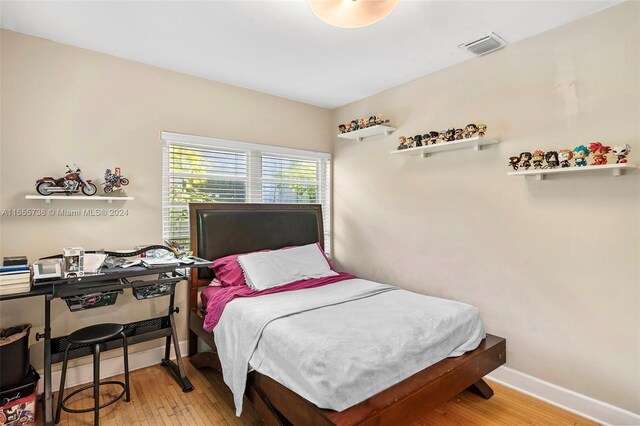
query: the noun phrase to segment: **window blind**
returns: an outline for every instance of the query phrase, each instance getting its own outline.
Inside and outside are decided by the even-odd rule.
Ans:
[[[287,204],[305,203],[322,205],[325,246],[325,251],[330,254],[331,232],[330,214],[331,188],[331,154],[324,153],[171,133],[163,132],[163,238],[172,240],[185,247],[189,246],[188,202],[205,202]]]

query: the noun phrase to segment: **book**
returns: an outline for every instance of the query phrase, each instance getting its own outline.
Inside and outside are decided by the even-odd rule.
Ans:
[[[9,285],[16,284],[30,283],[31,279],[30,272],[25,274],[16,274],[5,276],[0,276],[0,287],[4,287]]]
[[[25,284],[18,285],[12,286],[10,286],[6,288],[3,286],[0,287],[0,295],[8,295],[12,294],[25,293],[30,291],[31,287],[29,283]]]
[[[25,266],[28,264],[27,257],[25,256],[11,256],[9,257],[4,257],[2,266],[4,267],[13,266]]]
[[[30,270],[28,265],[15,265],[13,266],[6,266],[0,267],[0,274],[11,272],[20,271],[26,271]]]

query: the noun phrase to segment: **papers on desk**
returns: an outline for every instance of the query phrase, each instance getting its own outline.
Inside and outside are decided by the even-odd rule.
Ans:
[[[179,259],[173,258],[152,258],[146,257],[142,259],[142,265],[148,268],[154,268],[170,266],[176,266],[180,265]]]

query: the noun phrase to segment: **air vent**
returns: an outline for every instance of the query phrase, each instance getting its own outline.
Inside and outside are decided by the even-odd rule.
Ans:
[[[499,49],[507,45],[506,41],[505,41],[493,32],[488,35],[480,39],[464,44],[460,45],[459,47],[472,53],[476,55],[481,56]]]

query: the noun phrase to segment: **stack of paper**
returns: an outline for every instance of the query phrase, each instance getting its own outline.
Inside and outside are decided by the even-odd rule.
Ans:
[[[31,285],[31,276],[29,266],[9,266],[0,268],[0,295],[6,295],[26,292],[30,291]]]

